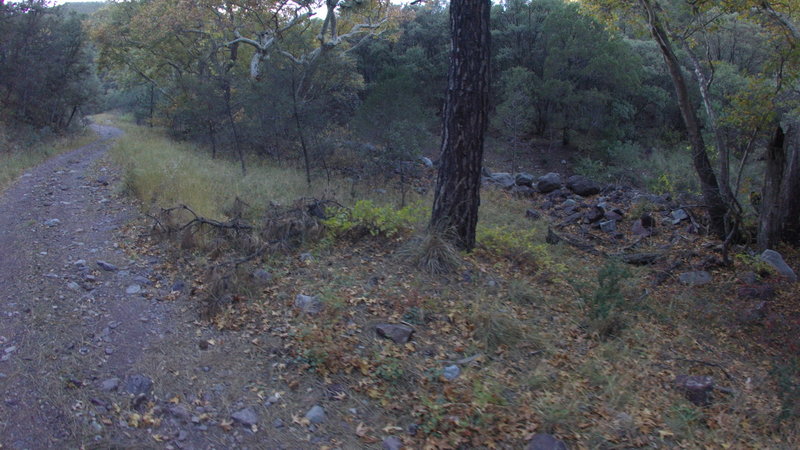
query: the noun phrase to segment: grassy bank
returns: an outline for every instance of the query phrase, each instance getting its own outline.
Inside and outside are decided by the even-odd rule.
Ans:
[[[249,205],[256,211],[263,211],[271,202],[278,203],[290,202],[301,197],[329,197],[335,194],[336,186],[324,182],[307,184],[303,172],[297,169],[250,163],[244,176],[238,162],[226,159],[212,159],[209,154],[190,144],[171,141],[160,130],[131,126],[123,126],[127,132],[112,149],[112,156],[126,171],[124,189],[144,201],[147,206],[170,207],[180,204],[190,205],[198,214],[223,220],[237,198]]]

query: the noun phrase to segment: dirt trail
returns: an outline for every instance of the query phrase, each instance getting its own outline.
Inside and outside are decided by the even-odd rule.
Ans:
[[[304,448],[343,443],[335,437],[342,428],[334,414],[326,423],[311,429],[291,423],[293,418],[321,400],[321,386],[305,385],[301,396],[293,400],[291,393],[275,396],[280,381],[279,344],[270,338],[238,333],[223,334],[196,324],[197,314],[185,300],[163,301],[176,281],[163,276],[163,257],[130,255],[122,250],[127,238],[121,228],[140,215],[135,205],[115,193],[120,174],[103,158],[112,141],[121,131],[112,127],[93,125],[101,140],[59,156],[27,172],[0,197],[0,448],[28,449],[49,448]],[[114,265],[104,270],[98,260]],[[250,345],[258,337],[259,348]]]

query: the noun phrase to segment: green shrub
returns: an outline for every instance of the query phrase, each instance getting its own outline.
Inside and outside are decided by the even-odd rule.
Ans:
[[[556,262],[549,250],[548,245],[540,241],[540,232],[535,229],[523,229],[504,226],[494,227],[484,227],[479,225],[476,234],[476,238],[479,250],[489,254],[507,258],[516,263],[523,263],[535,265],[536,267],[559,273],[566,272],[567,268],[563,263]]]
[[[331,234],[337,237],[346,236],[356,237],[365,235],[393,237],[399,233],[410,231],[424,219],[425,209],[421,202],[415,203],[400,209],[396,209],[390,206],[378,206],[369,200],[360,200],[351,208],[336,207],[328,210],[329,218],[322,222]]]
[[[588,299],[588,313],[592,329],[602,337],[614,336],[625,326],[623,312],[625,308],[626,298],[622,291],[624,281],[632,275],[619,261],[612,260],[598,271],[598,284],[596,290]]]

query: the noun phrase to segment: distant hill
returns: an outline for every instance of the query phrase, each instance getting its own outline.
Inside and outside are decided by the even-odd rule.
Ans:
[[[73,11],[80,15],[90,15],[104,6],[105,6],[106,2],[97,1],[93,2],[88,1],[86,2],[76,2],[66,3],[60,6],[68,13]]]

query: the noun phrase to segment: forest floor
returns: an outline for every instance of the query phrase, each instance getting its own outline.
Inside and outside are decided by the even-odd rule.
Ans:
[[[154,222],[140,202],[122,194],[128,180],[105,152],[121,131],[96,124],[100,141],[54,158],[26,173],[0,197],[0,284],[3,308],[0,324],[0,448],[520,448],[533,438],[561,440],[570,448],[683,447],[734,448],[798,448],[798,367],[792,364],[798,348],[798,290],[743,251],[731,267],[719,265],[718,242],[679,227],[666,227],[646,239],[630,233],[631,222],[620,222],[621,237],[611,239],[564,220],[565,208],[544,196],[520,199],[492,188],[484,192],[484,205],[495,205],[480,219],[492,225],[473,254],[460,256],[460,267],[446,275],[430,275],[410,265],[405,257],[414,241],[409,233],[377,236],[359,232],[307,243],[298,248],[237,264],[232,273],[215,272],[232,256],[179,239],[166,239],[152,234]],[[712,376],[713,386],[704,404],[692,404],[674,381],[680,376]],[[631,250],[662,255],[656,265],[623,267],[610,263],[607,255]],[[693,286],[680,282],[678,274],[689,271],[708,271],[714,281]],[[548,224],[566,239],[587,238],[579,245],[545,243]],[[377,328],[414,331],[410,337],[382,338]],[[780,249],[794,268],[800,260],[795,250]],[[543,219],[525,220],[527,209],[542,211]],[[605,301],[606,314],[592,314]]]

